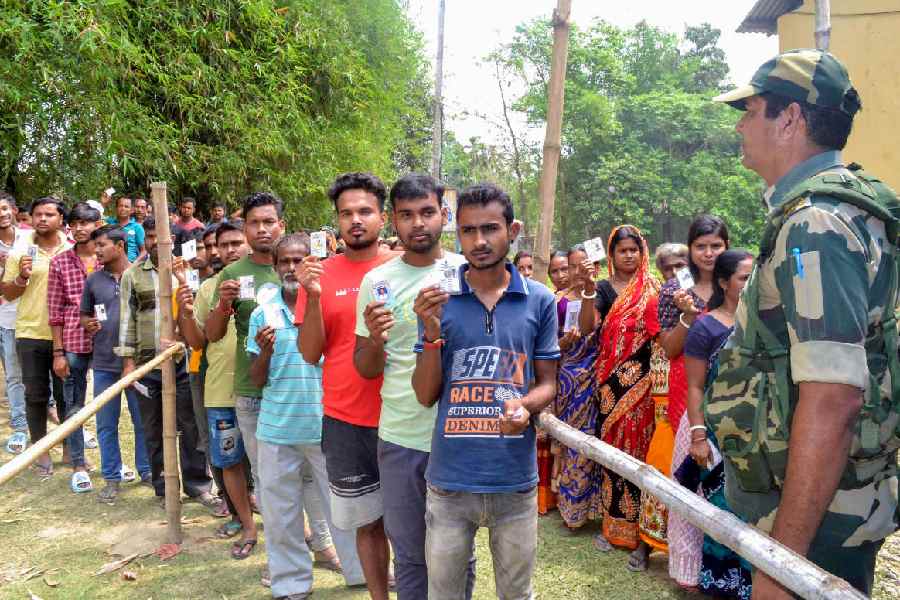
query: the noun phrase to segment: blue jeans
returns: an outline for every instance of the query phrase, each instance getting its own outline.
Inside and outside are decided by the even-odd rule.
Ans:
[[[464,600],[466,596],[467,570],[472,555],[475,536],[479,527],[487,527],[489,531],[489,543],[493,560],[496,593],[499,600],[533,600],[532,580],[537,550],[537,487],[524,492],[483,494],[446,490],[429,485],[426,500],[426,556],[428,571],[428,600]]]
[[[87,375],[90,365],[91,354],[66,352],[65,357],[69,366],[69,374],[63,382],[64,413],[60,416],[66,419],[85,406]],[[84,456],[84,438],[83,427],[78,426],[66,439],[70,454],[72,465],[76,467],[83,467],[85,463]]]
[[[119,441],[118,428],[122,402],[121,398],[112,400],[103,406],[96,415],[98,441],[101,457],[102,476],[107,481],[120,481],[122,464]],[[151,470],[140,413],[136,391],[129,386],[125,391],[134,431],[134,440],[135,468],[142,477],[150,474]],[[114,384],[121,376],[120,372],[94,369],[94,396],[96,397]]]
[[[0,360],[3,366],[6,382],[6,392],[10,407],[10,427],[16,432],[28,432],[25,403],[25,387],[22,381],[22,375],[16,351],[15,338],[15,330],[0,327]]]

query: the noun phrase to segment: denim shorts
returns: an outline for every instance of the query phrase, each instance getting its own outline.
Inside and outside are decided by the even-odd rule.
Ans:
[[[219,468],[229,468],[241,462],[245,455],[245,451],[241,431],[238,425],[235,408],[218,408],[208,407],[206,411],[209,434],[209,443],[210,461],[213,466]]]

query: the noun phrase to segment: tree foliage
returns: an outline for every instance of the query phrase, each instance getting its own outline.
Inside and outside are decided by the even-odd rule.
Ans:
[[[370,170],[390,180],[397,171],[425,166],[430,144],[428,67],[420,38],[395,0],[191,0],[146,0],[137,4],[120,0],[50,0],[46,2],[3,3],[0,13],[0,101],[3,107],[0,136],[0,164],[6,187],[25,199],[52,192],[75,198],[93,197],[109,184],[122,190],[145,189],[150,180],[165,179],[176,196],[194,195],[202,204],[212,199],[233,201],[253,189],[271,189],[288,201],[288,213],[294,224],[318,224],[327,210],[323,191],[338,172],[354,169]]]
[[[734,126],[739,114],[710,100],[724,86],[728,70],[723,51],[717,45],[720,32],[707,24],[687,27],[683,39],[643,22],[625,30],[599,20],[586,29],[571,28],[566,80],[561,162],[557,201],[557,245],[564,246],[598,235],[606,235],[616,224],[631,223],[640,227],[654,244],[664,241],[684,241],[689,220],[703,211],[718,214],[727,221],[736,244],[754,246],[763,216],[759,179],[740,165],[740,144]],[[547,21],[539,20],[518,26],[514,40],[497,50],[507,69],[519,78],[523,91],[513,104],[536,127],[543,127],[546,111],[552,29]]]

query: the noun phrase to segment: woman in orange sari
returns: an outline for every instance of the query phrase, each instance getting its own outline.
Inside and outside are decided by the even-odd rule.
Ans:
[[[660,284],[649,272],[649,253],[646,242],[636,227],[624,225],[613,230],[608,242],[609,278],[605,283],[610,284],[615,295],[601,326],[594,401],[598,408],[596,435],[603,441],[640,460],[645,460],[654,429],[654,404],[651,398],[651,366],[652,342],[659,332],[657,316],[657,296]],[[641,489],[610,470],[599,466],[602,531],[593,539],[597,550],[610,551],[613,545],[633,550],[639,546],[638,518],[641,506]],[[615,282],[626,282],[626,286],[615,289]]]

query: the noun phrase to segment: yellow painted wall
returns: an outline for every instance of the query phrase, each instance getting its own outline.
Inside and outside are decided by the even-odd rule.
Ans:
[[[856,115],[853,129],[844,156],[847,162],[856,161],[888,183],[896,190],[900,190],[900,0],[831,0],[832,24],[830,51],[844,63],[862,100],[863,110]],[[799,48],[814,48],[814,0],[805,0],[804,5],[796,11],[782,16],[778,21],[779,46],[782,51]]]

